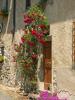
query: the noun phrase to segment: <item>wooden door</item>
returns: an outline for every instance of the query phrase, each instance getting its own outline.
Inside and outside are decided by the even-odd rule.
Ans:
[[[50,83],[52,83],[52,58],[51,53],[52,55],[52,49],[51,48],[52,46],[51,41],[47,41],[47,45],[46,46],[45,45],[43,49],[44,61],[44,89],[48,90],[50,87]]]

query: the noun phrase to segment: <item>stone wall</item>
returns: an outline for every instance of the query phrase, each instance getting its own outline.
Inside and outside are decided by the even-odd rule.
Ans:
[[[52,73],[54,74],[52,76],[53,77],[52,83],[53,82],[52,86],[53,86],[53,91],[57,89],[57,86],[60,88],[62,87],[62,90],[65,87],[65,89],[67,89],[67,87],[69,87],[69,85],[67,84],[67,80],[65,80],[65,82],[66,84],[62,84],[62,82],[64,82],[64,80],[65,78],[64,79],[62,75],[60,75],[61,74],[61,72],[63,73],[66,73],[65,75],[65,77],[67,77],[67,74],[66,72],[65,69],[71,70],[72,69],[72,23],[74,21],[75,18],[75,14],[74,11],[75,11],[75,1],[72,1],[72,0],[62,0],[62,2],[60,2],[60,0],[54,0],[54,2],[53,5],[48,4],[48,6],[46,7],[46,11],[45,12],[46,12],[46,15],[48,15],[48,19],[50,24],[50,33],[52,35]],[[60,67],[62,69],[62,71],[60,72]],[[47,9],[50,9],[50,10],[47,10]],[[63,72],[63,69],[64,69],[64,72]],[[69,77],[71,78],[70,76]],[[60,87],[61,84],[61,87]],[[71,90],[71,87],[70,90]],[[61,80],[63,80],[61,81]],[[71,83],[72,84],[72,83]],[[67,85],[67,86],[66,86]]]
[[[72,67],[72,22],[70,21],[64,21],[66,22],[61,22],[53,24],[51,26],[52,42],[52,52],[53,50],[52,55],[53,66],[58,68],[59,67]]]
[[[12,40],[12,35],[10,34],[6,35],[8,34],[4,34],[3,38],[2,39],[3,43],[4,41],[4,60],[5,58],[4,63],[1,70],[2,75],[1,76],[1,83],[5,85],[14,86],[15,84],[15,66],[14,68],[15,64],[13,61],[14,51]],[[9,40],[9,41],[8,42],[8,40]]]
[[[53,78],[52,82],[54,83],[54,79],[55,81],[57,76],[55,74],[57,73],[57,69],[59,74],[60,72],[59,68],[61,67],[62,69],[62,67],[71,69],[72,67],[72,22],[74,21],[75,17],[75,1],[73,0],[62,0],[62,2],[59,0],[53,0],[53,4],[51,4],[50,0],[48,0],[46,8],[44,12],[48,19],[48,23],[50,24],[50,35],[52,35],[52,68]],[[43,84],[44,83],[40,82],[40,87],[43,88]],[[36,0],[35,1],[33,4],[33,6],[36,2]],[[59,82],[58,84],[60,84]]]
[[[50,1],[52,0],[48,0],[46,8],[44,12],[48,19],[48,21],[50,25],[50,33],[52,36],[52,58],[53,64],[52,62],[52,67],[72,67],[72,23],[75,18],[75,12],[74,14],[75,8],[75,1],[69,0],[62,0],[62,2],[59,1],[61,0],[53,0],[53,1],[52,5]],[[36,4],[37,1],[35,0],[35,2],[33,2],[33,5]]]
[[[3,29],[2,33],[1,38],[4,43],[4,50],[5,50],[4,54],[5,60],[3,65],[1,69],[1,72],[0,81],[1,79],[0,83],[5,84],[3,85],[14,86],[15,84],[15,80],[16,76],[14,75],[16,75],[15,71],[16,73],[15,66],[15,62],[13,62],[13,56],[15,55],[14,46],[15,41],[16,41],[19,40],[20,36],[21,33],[19,32],[17,32],[17,35],[15,31],[15,37],[13,43],[12,40],[12,33],[11,32],[13,28],[13,22],[12,24],[13,19],[12,21],[13,13],[11,8],[11,13],[9,22],[8,29],[7,33],[4,32],[6,32],[6,28],[8,20],[8,17],[3,20]],[[19,3],[18,0],[16,0],[17,5],[16,6],[16,31],[22,29],[23,29],[24,26],[23,17],[25,10],[25,0],[19,0]],[[10,6],[10,0],[9,1],[9,8]],[[2,21],[2,18],[0,18],[1,19],[0,22]],[[16,40],[15,39],[16,37]]]

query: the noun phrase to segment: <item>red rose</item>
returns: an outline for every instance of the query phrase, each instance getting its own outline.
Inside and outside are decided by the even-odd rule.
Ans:
[[[28,43],[30,46],[34,46],[35,45],[34,42],[28,41]]]
[[[47,27],[43,24],[39,25],[40,28],[45,28]]]
[[[40,43],[44,45],[46,45],[46,44],[45,40],[42,39],[38,41],[40,42]]]
[[[37,32],[36,37],[39,39],[43,37],[43,34],[41,33],[38,34]]]
[[[37,33],[36,30],[31,30],[31,34],[34,35],[38,34]]]
[[[21,38],[22,43],[26,42],[25,41],[24,37],[21,37]]]
[[[32,54],[32,56],[30,56],[34,59],[37,58],[37,54]]]
[[[29,24],[32,23],[33,20],[31,20],[33,19],[28,16],[27,15],[24,19],[24,22]]]

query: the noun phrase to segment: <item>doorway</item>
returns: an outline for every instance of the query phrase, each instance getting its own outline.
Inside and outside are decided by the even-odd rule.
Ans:
[[[44,65],[43,63],[44,69],[44,88],[45,90],[49,90],[50,88],[50,84],[52,84],[52,38],[51,40],[46,42],[46,44],[43,48],[43,57]]]

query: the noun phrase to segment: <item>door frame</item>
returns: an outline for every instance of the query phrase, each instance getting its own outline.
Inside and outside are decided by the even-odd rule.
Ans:
[[[52,36],[49,36],[47,43],[50,43],[50,65],[51,67],[48,69],[47,68],[45,64],[46,60],[49,60],[45,57],[44,53],[44,49],[46,46],[43,47],[43,63],[44,69],[44,89],[46,90],[50,90],[51,87],[49,86],[52,84]],[[46,80],[49,81],[50,80],[45,79],[47,77],[48,79],[47,74],[45,77],[45,73],[47,73],[45,71],[47,71],[49,70],[50,73],[51,71],[50,76],[51,74],[50,81],[50,83],[49,84],[45,82]],[[48,85],[47,86],[47,84],[48,84]]]

